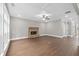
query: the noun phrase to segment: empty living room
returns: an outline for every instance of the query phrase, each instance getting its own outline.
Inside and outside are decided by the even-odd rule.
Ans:
[[[3,56],[79,56],[79,3],[0,3],[0,55]]]

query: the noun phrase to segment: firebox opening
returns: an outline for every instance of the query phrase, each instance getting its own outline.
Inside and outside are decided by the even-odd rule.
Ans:
[[[33,35],[37,34],[37,31],[31,31],[31,35]]]

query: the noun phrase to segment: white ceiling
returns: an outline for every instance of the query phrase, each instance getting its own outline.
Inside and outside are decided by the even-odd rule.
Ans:
[[[35,16],[41,13],[43,12],[41,11],[46,11],[48,13],[52,14],[51,19],[52,20],[58,19],[62,17],[63,15],[64,17],[65,12],[68,11],[74,12],[73,5],[70,3],[16,3],[12,5],[13,4],[9,3],[7,4],[10,14],[10,16],[18,17],[28,19],[29,20],[42,21],[42,19]]]
[[[79,3],[77,3],[78,7],[79,9]]]

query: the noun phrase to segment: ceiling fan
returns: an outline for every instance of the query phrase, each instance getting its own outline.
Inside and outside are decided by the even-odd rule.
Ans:
[[[37,17],[41,18],[43,21],[48,22],[50,20],[51,16],[51,14],[47,13],[45,12],[47,11],[42,11],[42,13],[37,15]]]

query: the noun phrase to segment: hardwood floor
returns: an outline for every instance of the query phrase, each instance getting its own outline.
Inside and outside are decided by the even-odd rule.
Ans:
[[[75,56],[79,55],[79,50],[76,44],[76,40],[68,37],[66,38],[62,38],[62,39],[54,37],[48,36],[41,36],[41,37],[33,39],[24,39],[20,40],[12,41],[11,42],[9,49],[6,55],[9,56]]]

